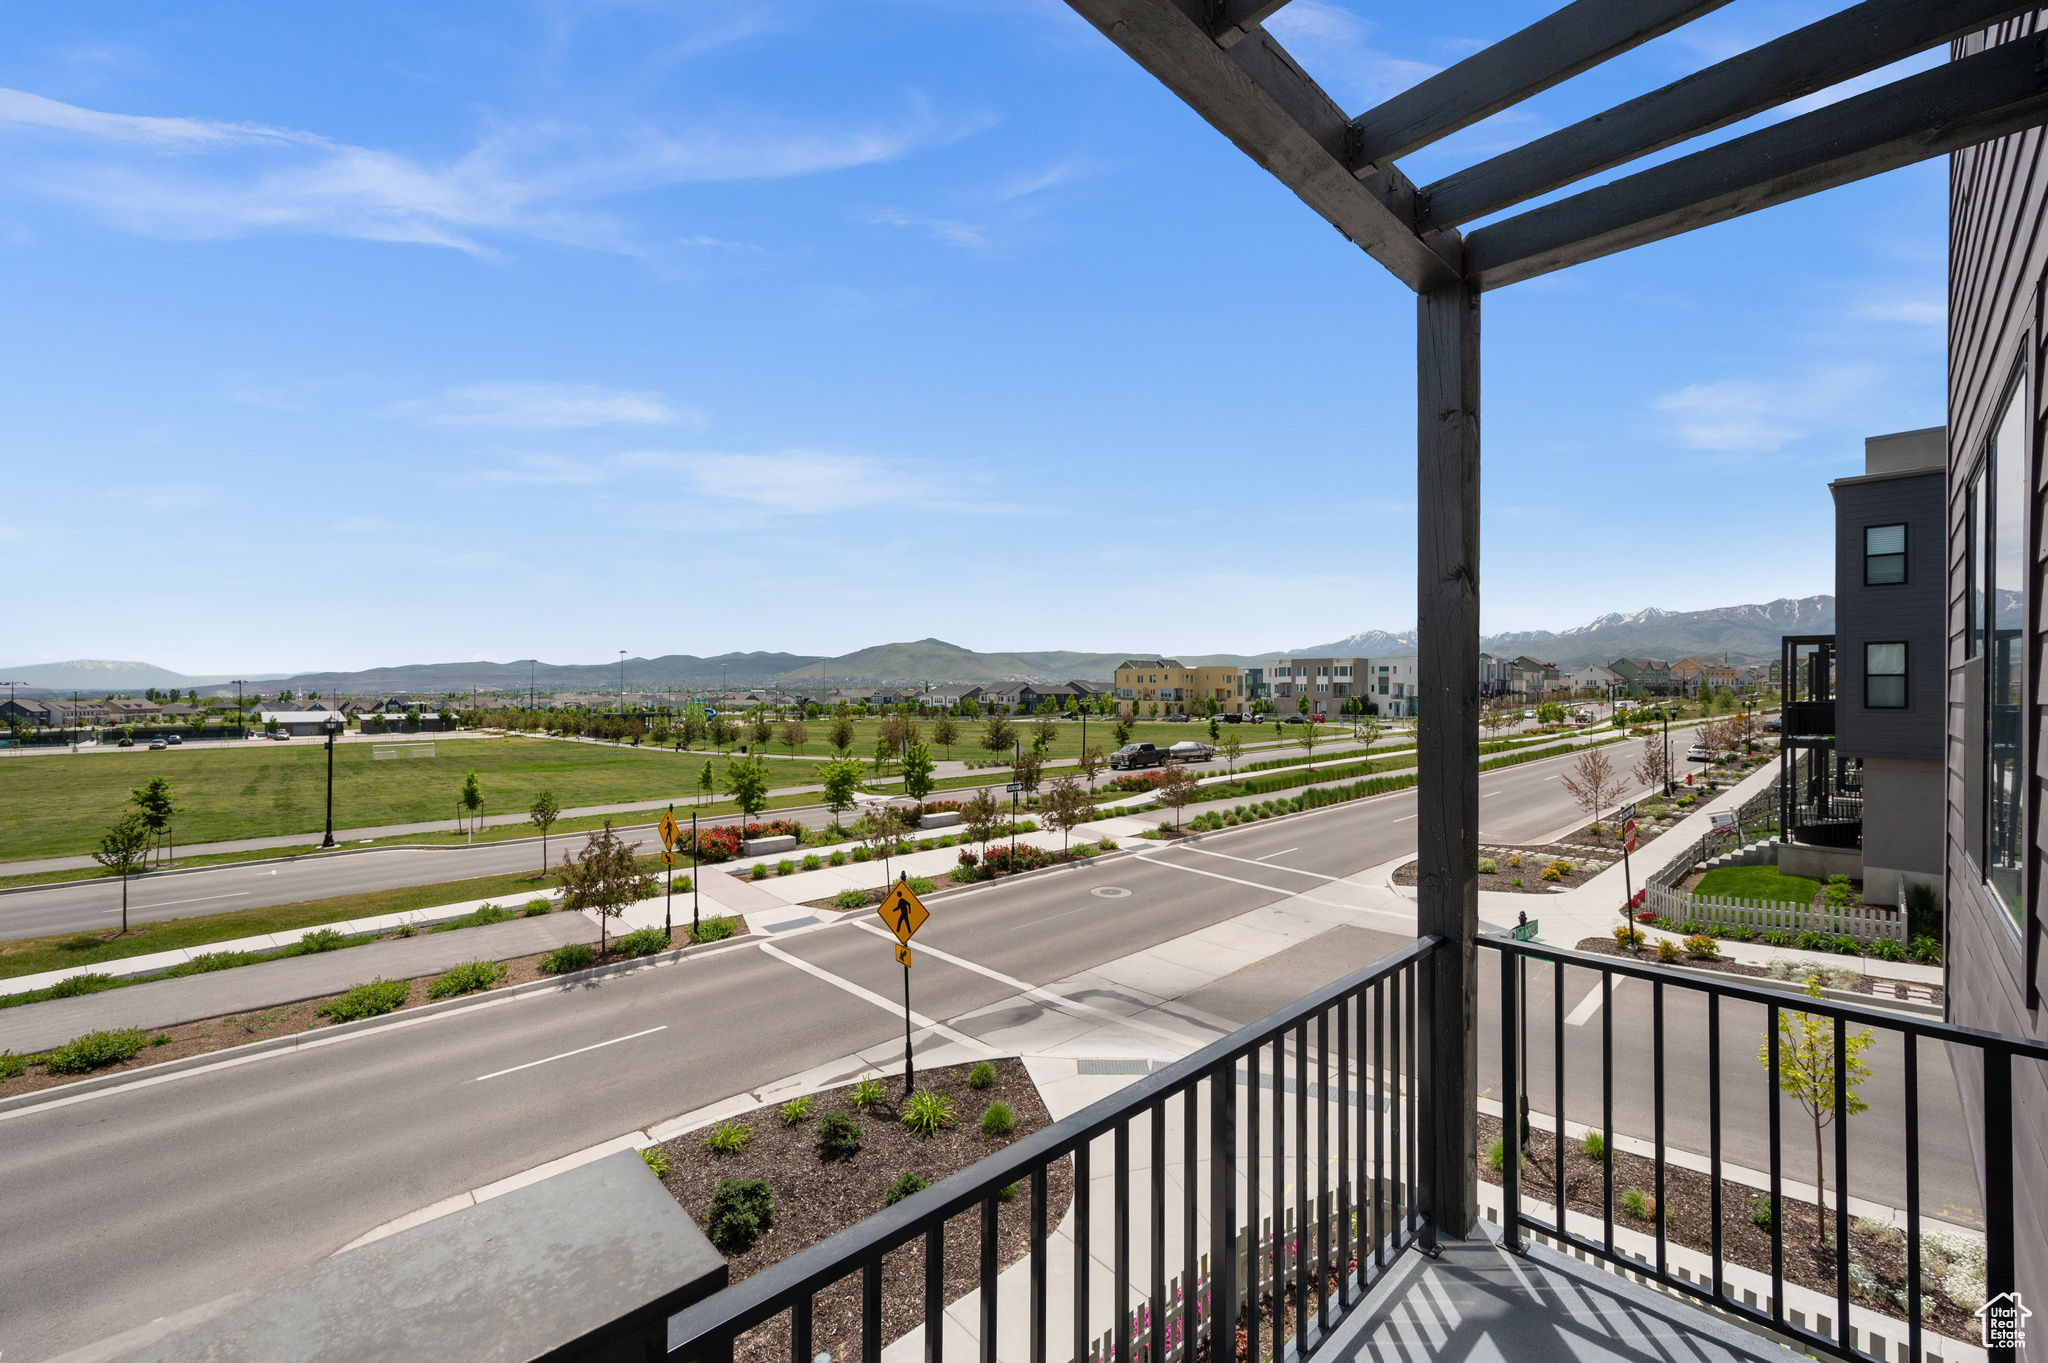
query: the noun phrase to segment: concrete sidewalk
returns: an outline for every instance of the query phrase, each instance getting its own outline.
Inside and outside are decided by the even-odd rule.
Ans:
[[[504,959],[547,951],[571,942],[596,942],[598,926],[580,913],[553,913],[546,916],[370,944],[0,1010],[0,1050],[26,1054],[48,1049],[89,1031],[129,1027],[156,1029],[207,1018],[278,1006],[341,992],[374,978],[407,979],[441,972],[472,959]]]

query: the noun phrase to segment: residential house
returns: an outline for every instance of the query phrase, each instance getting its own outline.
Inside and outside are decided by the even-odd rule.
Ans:
[[[931,707],[944,709],[956,706],[964,700],[973,700],[979,705],[984,697],[984,688],[976,684],[956,683],[930,687],[923,695],[923,701]]]
[[[1565,683],[1574,696],[1611,698],[1626,688],[1620,675],[1605,665],[1593,663],[1566,670],[1564,677]]]
[[[1739,683],[1739,670],[1724,660],[1712,658],[1689,657],[1671,665],[1669,672],[1672,682],[1688,694],[1697,695],[1731,688]]]
[[[1494,654],[1482,652],[1479,656],[1479,678],[1480,694],[1483,699],[1505,696],[1511,693],[1515,674],[1511,660]]]
[[[1644,657],[1622,657],[1607,665],[1620,678],[1627,693],[1633,696],[1669,696],[1675,692],[1669,664],[1661,660]]]
[[[1244,669],[1228,665],[1192,666],[1171,658],[1125,659],[1114,671],[1113,693],[1119,714],[1129,715],[1159,715],[1204,713],[1211,699],[1222,713],[1239,712],[1247,703]]]
[[[46,702],[25,698],[0,700],[0,727],[10,726],[14,720],[19,719],[35,728],[51,727],[55,722],[50,704]]]
[[[1510,665],[1514,675],[1514,693],[1531,703],[1543,702],[1566,687],[1563,671],[1555,664],[1526,655],[1520,655]]]
[[[1866,440],[1864,474],[1831,482],[1836,513],[1835,756],[1861,766],[1864,898],[1872,904],[1896,905],[1908,882],[1940,887],[1942,868],[1944,671],[1946,428],[1938,427]]]
[[[109,696],[104,702],[105,711],[116,722],[131,722],[156,717],[160,708],[155,702],[126,696],[116,697]]]

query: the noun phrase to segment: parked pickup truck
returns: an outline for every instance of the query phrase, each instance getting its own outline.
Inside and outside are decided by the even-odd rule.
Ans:
[[[1135,769],[1160,766],[1167,760],[1167,753],[1152,743],[1130,743],[1122,746],[1110,755],[1109,764],[1112,769]]]
[[[1178,741],[1168,749],[1166,755],[1168,760],[1176,762],[1205,762],[1214,758],[1215,750],[1210,745],[1197,741]]]

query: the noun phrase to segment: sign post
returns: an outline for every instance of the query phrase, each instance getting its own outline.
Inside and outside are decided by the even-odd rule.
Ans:
[[[699,869],[698,816],[694,811],[692,817],[692,867],[691,888],[693,903],[693,920],[692,941],[696,939],[699,922],[699,905],[698,886],[701,880],[701,874]]]
[[[899,878],[877,909],[878,915],[897,940],[896,958],[904,971],[905,1048],[905,1082],[904,1097],[908,1099],[914,1088],[914,1067],[910,994],[910,973],[912,961],[908,943],[929,917],[929,912],[908,885],[905,873],[899,873]]]
[[[1633,923],[1634,898],[1630,857],[1637,840],[1636,805],[1632,802],[1619,811],[1623,826],[1625,901],[1623,910],[1625,919],[1632,927]]]
[[[672,803],[665,813],[658,827],[664,850],[661,855],[665,866],[665,935],[672,943],[672,900],[674,853],[674,844],[677,833],[677,826],[673,817]]]

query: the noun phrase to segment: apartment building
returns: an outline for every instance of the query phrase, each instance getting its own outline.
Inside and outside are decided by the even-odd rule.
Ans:
[[[1688,657],[1670,666],[1669,674],[1673,682],[1689,694],[1697,695],[1707,691],[1717,691],[1734,687],[1740,683],[1741,670],[1719,659]]]
[[[1130,716],[1206,713],[1207,701],[1214,700],[1220,713],[1239,712],[1247,701],[1244,669],[1229,665],[1193,666],[1168,658],[1139,658],[1123,660],[1115,670],[1112,691],[1118,714]]]
[[[1347,700],[1365,700],[1372,713],[1384,715],[1411,715],[1415,713],[1416,659],[1412,657],[1386,659],[1323,657],[1273,659],[1260,669],[1265,696],[1276,712],[1283,714],[1301,713],[1301,701],[1308,701],[1307,714],[1334,716],[1344,714]]]

